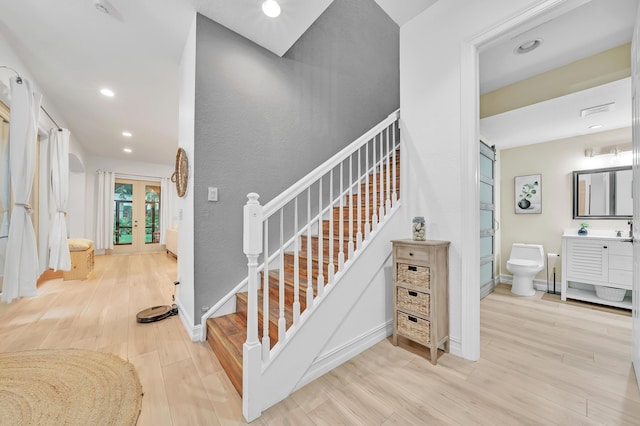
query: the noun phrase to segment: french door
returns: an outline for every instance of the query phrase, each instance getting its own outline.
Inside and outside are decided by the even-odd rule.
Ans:
[[[114,247],[113,254],[137,253],[155,251],[160,251],[160,183],[147,181],[131,180],[116,178],[114,190]]]

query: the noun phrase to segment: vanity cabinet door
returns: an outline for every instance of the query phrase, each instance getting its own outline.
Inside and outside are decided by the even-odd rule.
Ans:
[[[567,279],[571,281],[577,281],[597,284],[601,284],[608,281],[608,246],[606,242],[572,239],[567,241]]]
[[[633,276],[632,273],[633,262],[632,251],[633,247],[631,243],[627,242],[612,242],[609,246],[609,254],[608,258],[609,262],[608,281],[612,286],[631,289]]]

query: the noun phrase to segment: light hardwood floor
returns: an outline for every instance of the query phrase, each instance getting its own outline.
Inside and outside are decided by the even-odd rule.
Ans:
[[[469,362],[448,354],[442,355],[434,367],[428,360],[427,351],[405,344],[396,348],[385,340],[300,390],[267,411],[253,425],[291,425],[415,425],[461,424],[504,425],[533,424],[640,425],[640,396],[630,362],[631,320],[627,316],[542,300],[542,292],[531,298],[511,297],[507,287],[500,288],[481,302],[482,353],[480,362]],[[198,425],[243,424],[240,399],[206,343],[191,343],[177,316],[153,324],[136,324],[134,315],[142,309],[159,304],[170,304],[176,272],[176,261],[163,253],[125,256],[96,256],[96,270],[87,281],[50,280],[39,286],[38,297],[0,305],[0,352],[41,348],[74,347],[112,352],[132,362],[137,368],[145,393],[139,425]]]

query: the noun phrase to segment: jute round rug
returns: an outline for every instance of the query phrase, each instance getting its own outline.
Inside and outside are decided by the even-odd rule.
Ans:
[[[100,352],[75,349],[52,349],[5,353],[0,353],[0,425],[135,425],[140,411],[142,400],[142,388],[135,370],[131,364],[114,355]]]

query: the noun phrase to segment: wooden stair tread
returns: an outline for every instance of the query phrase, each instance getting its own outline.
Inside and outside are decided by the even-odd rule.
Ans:
[[[337,272],[338,263],[340,226],[343,232],[343,242],[342,247],[346,262],[348,256],[349,238],[349,207],[350,203],[353,220],[353,229],[352,240],[355,246],[359,215],[361,222],[360,229],[364,237],[366,224],[371,225],[372,216],[378,213],[380,206],[386,206],[387,196],[391,199],[395,186],[397,199],[400,199],[400,150],[396,149],[395,166],[392,157],[383,167],[368,175],[368,179],[363,179],[355,187],[360,190],[343,199],[342,218],[339,205],[335,205],[329,214],[333,216],[333,231],[329,220],[322,220],[322,268],[326,285],[329,262],[328,249],[333,239],[334,256],[333,261]],[[208,319],[206,323],[207,331],[207,340],[238,393],[242,396],[242,367],[243,347],[246,340],[248,292],[236,293],[236,313]],[[312,287],[314,298],[317,294],[317,283],[320,241],[318,235],[302,235],[299,255],[299,292],[300,314],[306,309],[307,278],[307,243],[311,237]],[[275,346],[278,338],[278,321],[280,313],[279,296],[279,288],[280,270],[275,269],[268,272],[269,315],[268,313],[270,347]],[[293,324],[294,268],[293,262],[294,252],[284,252],[283,266],[284,294],[284,316],[288,329]],[[259,339],[262,339],[264,317],[263,288],[258,293],[258,327]],[[368,192],[369,215],[366,211],[367,197]],[[259,276],[263,283],[264,272]],[[376,187],[375,195],[373,189],[374,183]],[[377,201],[374,206],[374,195]],[[387,182],[390,188],[387,192]]]
[[[243,345],[246,340],[246,321],[242,315],[236,313],[214,318],[207,319],[207,341],[213,350],[221,365],[229,377],[231,382],[241,397],[242,395],[242,367]]]

